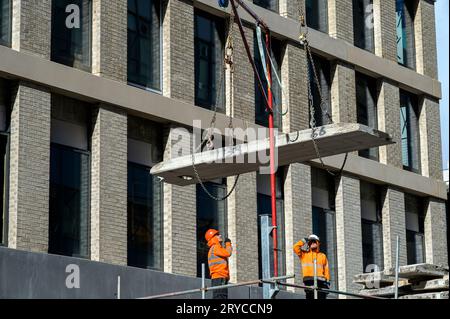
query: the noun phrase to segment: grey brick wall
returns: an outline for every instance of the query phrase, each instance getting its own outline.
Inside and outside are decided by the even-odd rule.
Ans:
[[[194,44],[194,9],[190,0],[163,0],[163,6],[164,10],[163,29],[163,94],[169,97],[179,99],[193,104],[195,95]]]
[[[388,187],[383,190],[382,199],[383,204],[382,209],[383,239],[384,263],[385,269],[395,267],[396,249],[396,238],[398,235],[400,239],[399,262],[400,265],[407,265],[406,239],[405,210],[404,195],[402,192],[393,188]]]
[[[356,98],[355,77],[355,72],[353,67],[349,65],[339,62],[333,64],[331,72],[332,76],[331,93],[331,105],[333,121],[336,122],[357,122]]]
[[[447,230],[445,203],[439,200],[431,198],[425,200],[425,245],[426,261],[427,263],[447,265],[448,267]]]
[[[334,38],[341,39],[353,44],[353,35],[352,0],[328,0],[328,25],[329,35]]]
[[[92,73],[99,76],[122,82],[127,82],[127,1],[117,0],[93,0],[92,37]]]
[[[373,0],[374,20],[375,49],[375,54],[380,57],[396,62],[397,62],[397,47],[396,24],[396,4],[395,0]]]
[[[377,108],[378,116],[378,129],[387,133],[390,134],[395,144],[379,147],[379,159],[381,163],[391,165],[399,168],[403,168],[402,159],[401,144],[400,121],[400,103],[399,88],[387,81],[382,81],[379,85]]]
[[[51,0],[35,0],[31,1],[13,0],[12,27],[12,48],[15,50],[28,53],[39,56],[45,59],[50,59],[51,39]]]
[[[296,45],[291,43],[287,43],[281,67],[281,80],[284,87],[283,104],[283,111],[288,107],[289,111],[286,115],[282,117],[282,128],[283,132],[291,132],[297,130],[309,128],[309,111],[308,100],[305,95],[307,91],[307,62],[305,50]]]
[[[435,12],[434,1],[426,0],[419,0],[414,22],[414,31],[416,51],[416,69],[418,73],[426,75],[436,79],[438,77],[437,64],[436,30],[435,21]]]
[[[304,0],[293,1],[291,0],[279,0],[279,11],[280,15],[284,17],[293,19],[297,21],[298,21],[299,17],[299,6],[303,7],[303,11],[305,6]]]
[[[421,171],[422,175],[436,179],[441,180],[443,179],[442,170],[442,155],[441,132],[439,103],[426,97],[419,98],[420,106],[419,126],[420,146]]]
[[[353,276],[363,272],[361,221],[360,190],[360,184],[359,179],[344,175],[336,182],[336,227],[337,249],[338,275],[338,285],[340,290],[352,292],[357,292],[360,286],[353,284]],[[343,294],[340,298],[344,298]]]
[[[51,95],[46,89],[26,82],[20,82],[13,93],[13,103],[11,117],[10,154],[9,201],[9,215],[8,246],[13,248],[39,252],[48,252],[48,228],[49,192],[50,136],[51,110]]]
[[[233,241],[234,251],[233,255],[230,259],[230,281],[235,282],[239,282],[258,279],[258,236],[257,201],[256,190],[257,192],[256,179],[256,173],[250,173],[241,175],[235,190],[227,200],[228,236]],[[234,177],[227,178],[228,192],[230,190],[235,181]]]
[[[196,185],[182,187],[165,183],[164,186],[164,215],[163,219],[164,235],[164,271],[183,275],[196,276],[197,272],[196,215]],[[172,126],[168,125],[164,130],[165,140],[164,160],[175,158],[184,155],[189,154],[190,149],[189,146],[190,142],[189,133],[183,130],[178,130],[176,126]]]
[[[101,105],[93,111],[93,120],[91,170],[91,259],[99,261],[122,265],[127,265],[127,114],[117,108],[105,105]]]
[[[285,236],[286,258],[286,274],[295,274],[295,279],[289,279],[288,282],[302,284],[302,273],[301,264],[298,257],[293,251],[293,247],[296,242],[312,233],[312,210],[311,171],[310,166],[304,164],[296,163],[290,165],[286,170],[286,176],[284,184],[284,200],[285,222]],[[289,287],[289,290],[293,291],[295,290]],[[303,289],[295,289],[300,292]]]

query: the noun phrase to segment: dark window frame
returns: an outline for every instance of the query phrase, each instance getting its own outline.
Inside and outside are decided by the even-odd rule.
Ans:
[[[158,81],[159,83],[159,87],[148,86],[147,84],[140,83],[136,83],[137,81],[130,80],[130,65],[131,55],[129,51],[130,32],[138,33],[136,37],[138,39],[139,35],[139,31],[134,31],[130,30],[129,23],[129,16],[132,15],[134,16],[138,25],[135,29],[139,29],[142,23],[152,25],[152,21],[150,21],[144,17],[140,16],[139,12],[132,12],[127,4],[127,15],[128,19],[127,24],[127,81],[128,85],[143,89],[155,93],[162,94],[163,90],[163,17],[163,5],[160,0],[153,0],[150,2],[150,6],[153,6],[154,1],[159,7],[158,13],[159,21],[159,62],[158,66],[159,70],[159,77]],[[142,64],[141,59],[137,58],[133,59],[137,65]],[[151,64],[152,59],[151,55],[152,51],[150,50],[150,56],[148,64]],[[138,9],[137,0],[134,6]],[[129,1],[134,1],[136,0],[126,0]]]
[[[274,127],[280,129],[282,128],[282,117],[281,112],[284,111],[282,89],[278,84],[276,77],[272,72],[272,89],[274,113]],[[255,77],[254,81],[255,93],[255,123],[267,127],[269,126],[268,117],[268,112],[266,111],[267,105],[261,92],[257,78]],[[284,43],[280,40],[271,37],[270,43],[271,49],[271,58],[278,67],[277,72],[281,79],[281,73],[284,50]],[[259,53],[258,42],[256,36],[256,32],[254,32],[254,60],[263,85],[263,88],[267,96],[267,82]],[[281,105],[276,105],[277,98]],[[262,33],[263,42],[265,38],[264,33]],[[264,55],[268,54],[265,50]]]
[[[5,93],[5,116],[6,114],[5,123],[5,131],[0,131],[0,135],[6,137],[5,156],[5,162],[3,170],[4,177],[3,186],[3,197],[2,199],[4,207],[0,217],[4,221],[0,225],[1,229],[0,242],[0,246],[8,246],[8,238],[9,216],[9,193],[10,185],[9,181],[10,171],[10,137],[11,121],[12,101],[12,97],[10,93],[12,88],[9,82],[0,80],[0,85],[4,84],[3,85],[3,89],[0,89],[0,94]]]
[[[402,157],[403,169],[409,171],[419,174],[421,173],[421,153],[419,119],[420,114],[417,96],[401,90],[400,93],[400,121],[402,153]],[[403,150],[405,146],[406,142],[407,157],[405,160]],[[413,119],[416,123],[410,123]]]
[[[405,202],[405,213],[408,212],[417,215],[418,221],[418,225],[419,229],[417,230],[408,229],[406,226],[407,257],[408,264],[422,263],[426,263],[426,256],[425,233],[425,205],[424,201],[422,197],[416,196],[405,192],[404,198]],[[422,256],[416,256],[417,249],[410,251],[411,238],[412,237],[416,248],[417,248],[417,244],[416,240],[418,236],[421,240]],[[415,207],[411,210],[409,209],[411,204]]]
[[[7,31],[7,36],[6,40],[0,37],[0,45],[8,47],[11,47],[12,45],[12,8],[13,10],[12,0],[2,0],[8,2],[9,10],[7,17],[8,19],[8,23],[6,24],[8,27]],[[2,23],[3,23],[1,18],[0,21],[0,28],[2,27],[1,24]],[[0,12],[0,16],[3,17],[3,12]],[[1,5],[0,8],[1,10]],[[0,35],[1,37],[1,32]]]
[[[216,45],[215,32],[217,31],[221,44],[220,55],[223,58],[225,50],[226,25],[225,21],[221,18],[200,10],[195,10],[194,15],[194,44],[195,48],[194,52],[195,86],[195,105],[207,109],[212,110],[216,107],[218,112],[225,113],[225,72],[220,71],[217,75],[217,69],[222,70],[223,59],[215,60],[217,51]],[[206,100],[199,97],[200,90],[199,86],[200,76],[200,66],[201,62],[205,62],[208,67],[207,74],[209,80],[206,88],[207,94]],[[209,40],[201,39],[198,33],[198,18],[208,20],[211,36]],[[201,50],[204,46],[208,51],[207,58],[202,57]],[[222,94],[222,99],[218,101],[218,96],[218,94]],[[222,82],[222,88],[216,86]],[[219,79],[221,75],[223,79]],[[219,92],[220,88],[223,92]],[[219,105],[215,105],[219,101]],[[218,63],[221,66],[218,68]]]
[[[332,76],[332,66],[330,61],[322,57],[312,54],[313,58],[315,69],[316,70],[321,91],[324,102],[323,108],[327,108],[328,113],[331,118],[332,116],[331,94]],[[329,119],[322,111],[322,109],[320,101],[318,88],[314,77],[314,73],[312,67],[311,61],[308,58],[308,65],[310,78],[308,79],[309,81],[313,98],[314,115],[316,126],[320,126],[328,124]],[[309,125],[311,125],[311,112],[308,112],[309,116],[308,120]]]
[[[417,6],[418,2],[415,0],[396,0],[396,13],[397,47],[397,60],[398,64],[413,70],[417,69],[416,68],[415,26],[414,25],[415,17],[417,10]],[[400,42],[402,40],[402,54],[399,56]],[[402,14],[401,18],[399,18],[400,9]],[[400,30],[402,34],[400,38],[399,37]],[[403,25],[400,28],[400,23]]]
[[[355,74],[356,84],[356,93],[357,115],[357,122],[375,129],[378,129],[378,104],[378,84],[376,79],[375,79],[358,72]],[[379,161],[379,147],[372,148],[358,151],[359,156],[367,158],[375,161]],[[363,94],[365,98],[364,101],[360,101]],[[371,114],[373,114],[373,118],[369,118]],[[362,88],[363,92],[360,91]]]
[[[253,3],[258,6],[266,9],[276,13],[279,13],[279,0],[253,0]]]
[[[54,24],[55,20],[54,14],[60,11],[61,8],[57,9],[57,4],[58,0],[52,0],[52,4],[51,39],[51,61],[59,63],[72,67],[85,71],[90,72],[92,71],[93,49],[93,15],[94,17],[93,8],[93,0],[80,0],[83,1],[89,1],[89,20],[88,27],[89,25],[88,36],[88,48],[86,49],[88,52],[87,58],[89,63],[84,63],[83,61],[79,61],[73,56],[64,56],[60,54],[62,52],[58,52],[57,53],[55,43],[61,43],[63,39],[68,45],[71,49],[73,46],[73,41],[68,37],[64,39],[60,37],[57,38],[55,30],[60,28]],[[80,32],[83,33],[83,27],[81,24],[80,28]],[[83,24],[83,20],[80,16],[80,23]],[[64,9],[65,18],[67,18],[67,14]],[[83,43],[83,35],[81,35],[82,41]],[[72,34],[73,30],[69,32]],[[81,43],[81,48],[83,45]],[[67,33],[64,35],[67,36]]]
[[[306,21],[309,27],[321,32],[328,34],[329,29],[328,10],[328,0],[306,0],[305,3]],[[326,7],[326,14],[320,13],[324,8],[322,7]],[[322,21],[321,19],[322,16]]]
[[[87,248],[87,255],[70,255],[74,257],[86,259],[91,259],[91,222],[90,224],[91,216],[91,199],[92,201],[91,195],[92,177],[91,173],[92,165],[92,154],[90,150],[85,150],[53,142],[51,142],[50,147],[51,151],[52,147],[61,150],[65,150],[78,153],[83,154],[88,156],[88,166],[87,170],[88,182],[87,202],[86,206],[88,207],[86,212],[87,226],[87,235],[86,242],[88,243]],[[51,238],[49,234],[49,253],[68,256],[58,252],[51,251]],[[49,221],[49,233],[51,227]],[[49,209],[49,218],[50,216],[50,207]],[[50,188],[51,186],[51,178],[50,180]],[[49,201],[50,204],[50,198]]]
[[[149,269],[159,271],[164,271],[164,187],[164,183],[160,183],[160,207],[159,214],[161,231],[159,241],[161,247],[159,257],[160,263],[160,267],[146,266],[145,267],[134,264],[130,264],[130,260],[129,256],[130,252],[130,241],[129,237],[130,217],[128,209],[130,192],[127,185],[127,266],[137,267],[145,269]],[[127,175],[129,172],[130,165],[136,168],[140,168],[144,170],[148,170],[149,175],[151,167],[130,161],[127,161]],[[156,177],[153,177],[153,182],[156,182]],[[127,184],[129,181],[127,177],[127,179]],[[151,213],[154,213],[153,209]],[[152,193],[153,197],[155,195]]]
[[[354,45],[364,50],[374,53],[375,51],[375,41],[374,28],[367,27],[366,22],[368,16],[373,15],[373,0],[353,0],[353,18],[354,40]],[[372,10],[369,14],[367,11],[367,6],[372,6]]]

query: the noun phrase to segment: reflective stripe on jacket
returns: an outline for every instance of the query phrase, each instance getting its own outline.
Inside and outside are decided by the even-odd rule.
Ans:
[[[208,254],[208,263],[210,274],[211,279],[224,278],[229,279],[228,257],[230,257],[232,253],[232,247],[230,242],[226,243],[226,248],[223,248],[221,244],[219,243],[218,238],[215,236],[207,243],[210,248]]]
[[[315,251],[308,249],[308,251],[303,250],[302,247],[305,243],[305,242],[301,240],[294,245],[294,251],[299,257],[300,261],[302,265],[303,276],[303,280],[314,279],[314,259],[316,259],[317,271],[317,276],[319,280],[330,281],[330,277],[328,261],[326,255],[319,250]]]

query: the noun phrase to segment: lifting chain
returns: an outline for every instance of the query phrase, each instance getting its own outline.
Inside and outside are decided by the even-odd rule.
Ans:
[[[234,99],[233,85],[234,69],[233,55],[234,51],[233,38],[234,14],[232,10],[230,14],[228,35],[227,37],[225,49],[225,54],[223,62],[223,66],[221,69],[219,90],[214,107],[214,113],[209,127],[205,137],[206,145],[208,150],[214,149],[213,135],[217,116],[217,106],[223,101],[224,81],[226,70],[228,64],[229,70],[229,84],[230,110],[228,127],[231,133],[231,138],[233,141],[234,131],[232,112],[235,110],[233,109]],[[212,199],[216,201],[224,201],[233,193],[237,185],[240,175],[237,175],[233,185],[229,192],[223,197],[218,197],[212,194],[207,188],[201,178],[195,163],[195,154],[200,150],[204,143],[203,139],[202,141],[194,152],[191,157],[193,170],[196,178],[205,193]]]

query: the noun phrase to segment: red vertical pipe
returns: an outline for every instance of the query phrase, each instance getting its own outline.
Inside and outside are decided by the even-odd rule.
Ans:
[[[277,233],[277,222],[276,199],[276,187],[275,164],[275,158],[274,125],[274,120],[273,103],[271,83],[272,83],[271,72],[271,64],[268,56],[267,55],[266,61],[268,76],[268,95],[267,93],[269,110],[268,114],[269,118],[270,157],[270,171],[271,193],[272,219],[272,226],[275,227],[272,234],[273,236],[273,248],[274,272],[273,276],[277,278],[278,274]],[[271,51],[270,44],[270,34],[266,29],[266,45],[268,49],[268,53],[269,55]]]

